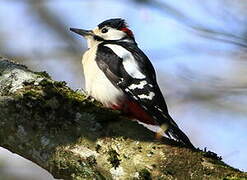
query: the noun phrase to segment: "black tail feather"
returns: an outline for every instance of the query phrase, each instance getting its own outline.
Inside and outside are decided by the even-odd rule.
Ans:
[[[171,126],[167,129],[166,134],[170,137],[171,137],[180,142],[187,147],[194,149],[196,148],[194,146],[189,139],[185,134],[186,133],[181,132],[183,131],[178,128],[180,127],[175,126]]]

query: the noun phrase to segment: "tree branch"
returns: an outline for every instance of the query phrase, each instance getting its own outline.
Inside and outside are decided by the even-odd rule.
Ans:
[[[215,154],[208,152],[194,151],[180,146],[176,143],[170,140],[165,139],[159,142],[154,140],[154,134],[137,123],[121,116],[118,111],[113,111],[103,108],[98,102],[93,102],[81,94],[75,92],[66,86],[64,82],[58,82],[51,80],[48,74],[44,72],[40,73],[30,71],[25,67],[0,57],[0,146],[31,160],[50,172],[55,178],[72,179],[152,179],[175,179],[173,178],[182,179],[186,177],[194,179],[203,179],[231,177],[247,177],[247,174],[230,167],[222,162]]]

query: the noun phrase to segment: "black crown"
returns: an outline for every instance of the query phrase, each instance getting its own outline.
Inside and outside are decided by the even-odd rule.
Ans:
[[[102,27],[107,26],[117,29],[119,29],[127,27],[127,24],[124,19],[119,18],[115,18],[113,19],[109,19],[105,21],[104,21],[98,25],[99,29],[104,28]]]

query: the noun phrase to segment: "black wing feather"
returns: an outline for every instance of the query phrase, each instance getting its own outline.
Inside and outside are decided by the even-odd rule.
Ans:
[[[144,79],[138,79],[134,78],[128,74],[123,66],[123,60],[119,57],[108,47],[101,43],[98,47],[96,61],[100,69],[104,72],[107,77],[117,88],[121,88],[123,92],[132,96],[128,97],[133,99],[132,100],[136,101],[141,105],[148,109],[148,113],[152,115],[160,125],[164,123],[170,123],[165,121],[168,117],[163,116],[168,116],[168,112],[166,104],[163,96],[157,84],[156,79],[154,68],[149,60],[143,52],[137,48],[125,45],[124,43],[121,43],[122,46],[131,52],[134,57],[138,62],[139,67],[140,65],[140,71],[147,77]],[[133,84],[138,84],[144,80],[148,83],[141,89],[133,89],[127,88]],[[143,94],[149,95],[149,92],[154,92],[155,96],[151,100],[147,99],[141,99],[137,96]],[[160,112],[157,107],[162,110]]]
[[[113,43],[121,46],[131,52],[137,62],[141,72],[146,76],[144,79],[138,79],[134,78],[127,73],[123,65],[123,59],[118,56],[108,47],[103,43],[99,45],[97,50],[96,61],[99,67],[113,84],[116,88],[120,88],[131,100],[136,102],[142,106],[143,110],[152,116],[159,125],[165,124],[169,127],[166,133],[170,136],[170,135],[176,139],[193,148],[193,146],[187,136],[179,129],[177,125],[174,121],[170,116],[168,112],[166,103],[158,85],[156,79],[155,71],[151,63],[147,57],[137,46],[130,43],[117,43]],[[148,83],[141,89],[130,89],[129,86],[133,84],[138,84],[144,80]],[[155,92],[155,96],[151,99],[144,99],[137,96],[143,94],[148,95],[150,91],[151,92]]]

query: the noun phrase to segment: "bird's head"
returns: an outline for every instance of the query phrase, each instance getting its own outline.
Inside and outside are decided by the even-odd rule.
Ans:
[[[115,19],[111,19],[104,21],[97,26],[97,27],[92,30],[86,30],[82,29],[70,28],[70,30],[80,35],[81,35],[87,39],[89,43],[89,48],[94,42],[95,41],[115,41],[120,40],[133,41],[134,43],[134,36],[131,30],[129,29],[127,24],[124,19],[118,18],[113,18]]]

